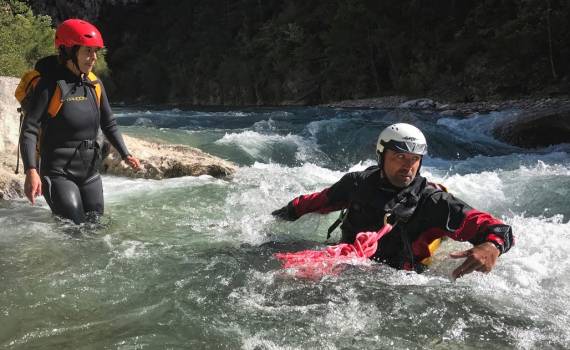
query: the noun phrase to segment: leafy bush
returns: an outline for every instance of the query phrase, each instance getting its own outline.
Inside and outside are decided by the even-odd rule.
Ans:
[[[47,55],[54,53],[53,39],[54,37],[54,31],[51,25],[51,18],[48,16],[34,16],[31,10],[25,3],[15,0],[0,0],[0,76],[21,76],[24,72],[32,67],[38,59]]]

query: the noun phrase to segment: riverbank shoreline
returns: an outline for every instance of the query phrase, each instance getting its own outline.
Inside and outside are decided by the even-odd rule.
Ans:
[[[437,116],[467,118],[474,115],[514,109],[519,111],[516,118],[504,123],[494,124],[493,136],[507,143],[522,147],[531,148],[561,143],[570,143],[570,96],[562,96],[545,98],[531,97],[523,99],[458,103],[437,101],[429,98],[411,99],[406,96],[386,96],[376,98],[347,100],[314,106],[314,107],[376,109],[401,109],[410,110],[416,113],[430,113]],[[114,163],[106,166],[109,172],[124,176],[158,178],[176,176],[209,174],[216,177],[224,177],[233,173],[237,167],[232,164],[190,148],[183,150],[186,155],[174,154],[168,150],[163,154],[150,153],[161,147],[148,145],[137,151],[142,155],[147,153],[154,161],[141,159],[149,168],[144,175],[125,172],[125,166],[117,155],[114,159]],[[0,166],[4,171],[1,177],[0,198],[22,197],[23,189],[23,175],[13,175],[15,169],[19,124],[18,105],[13,94],[19,79],[11,77],[0,77],[0,124],[2,131],[0,135]],[[194,108],[221,108],[229,110],[256,108],[312,107],[310,106],[284,105],[278,106],[216,106],[194,106]],[[159,106],[153,105],[152,108],[193,108],[180,105]],[[200,159],[201,165],[197,166],[193,159]],[[186,159],[186,165],[181,166],[180,159]],[[180,173],[179,168],[187,169]]]
[[[142,162],[140,171],[134,171],[123,162],[118,152],[109,145],[110,153],[104,160],[104,166],[101,170],[106,174],[136,178],[161,179],[173,177],[209,175],[218,178],[224,178],[232,175],[237,170],[237,166],[233,163],[191,147],[182,145],[169,145],[146,141],[124,135],[123,137],[129,149]],[[21,159],[17,162],[19,132],[20,126],[20,114],[17,112],[19,105],[13,94],[20,79],[13,77],[0,77],[0,199],[14,199],[24,197],[24,171]]]
[[[533,96],[526,98],[469,102],[458,102],[428,97],[411,97],[399,95],[357,99],[352,99],[316,104],[304,104],[287,101],[277,105],[198,105],[180,102],[150,105],[137,103],[113,102],[112,107],[147,108],[151,109],[214,110],[229,110],[259,108],[308,107],[378,109],[408,109],[428,112],[433,111],[445,116],[450,115],[462,116],[466,117],[477,113],[482,114],[499,111],[510,110],[530,110],[553,109],[570,107],[570,96],[542,97]]]
[[[454,114],[460,116],[468,116],[477,113],[481,114],[512,109],[525,110],[553,109],[570,107],[570,95],[568,96],[546,97],[530,97],[523,99],[514,99],[490,101],[464,102],[452,102],[428,98],[412,98],[405,96],[388,96],[372,98],[346,100],[318,105],[323,107],[346,108],[365,108],[386,109],[405,108],[436,111],[444,115]]]

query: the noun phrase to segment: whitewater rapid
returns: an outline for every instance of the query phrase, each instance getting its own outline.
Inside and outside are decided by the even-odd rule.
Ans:
[[[322,246],[328,228],[338,215],[308,215],[293,223],[278,222],[269,214],[297,195],[321,190],[339,180],[347,171],[360,171],[374,164],[374,141],[381,129],[401,116],[393,111],[312,108],[224,110],[220,111],[142,110],[127,108],[118,111],[120,126],[127,134],[194,146],[236,162],[240,166],[233,178],[187,177],[159,181],[103,176],[106,212],[102,225],[77,229],[53,219],[44,200],[32,208],[23,200],[3,203],[0,209],[0,347],[9,349],[40,348],[218,348],[273,349],[321,348],[400,349],[465,348],[570,349],[570,252],[570,144],[527,150],[505,144],[489,136],[494,122],[517,116],[513,111],[464,119],[443,118],[420,114],[406,117],[426,131],[431,150],[422,167],[422,176],[445,185],[449,191],[480,210],[489,211],[513,227],[515,246],[500,258],[496,268],[489,274],[474,273],[453,282],[449,274],[459,262],[449,258],[449,252],[469,248],[469,244],[447,240],[437,252],[432,267],[424,274],[397,271],[381,265],[356,266],[337,276],[328,276],[319,281],[301,281],[285,274],[271,255],[284,247]]]

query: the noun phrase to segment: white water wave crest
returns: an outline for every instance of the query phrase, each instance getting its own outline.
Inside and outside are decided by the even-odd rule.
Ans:
[[[315,143],[300,136],[291,134],[290,133],[284,136],[273,134],[264,134],[254,131],[247,130],[239,133],[227,133],[220,139],[215,142],[216,144],[236,146],[255,160],[260,161],[269,161],[273,150],[281,146],[290,147],[295,147],[297,151],[295,155],[296,159],[300,161],[307,161],[313,158],[319,151],[318,147]]]

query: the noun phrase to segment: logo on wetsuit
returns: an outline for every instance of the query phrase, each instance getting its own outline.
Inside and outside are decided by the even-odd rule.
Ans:
[[[67,102],[79,102],[87,100],[87,97],[83,96],[76,96],[72,97],[69,97],[64,100]]]

